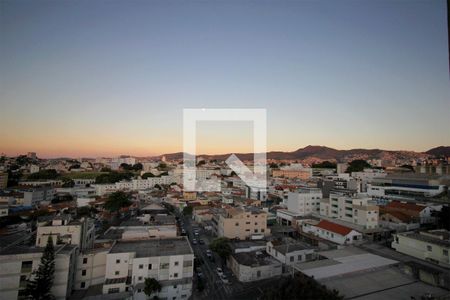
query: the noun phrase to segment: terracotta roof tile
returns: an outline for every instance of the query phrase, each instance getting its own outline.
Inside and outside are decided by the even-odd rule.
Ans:
[[[352,229],[348,227],[344,226],[334,223],[330,222],[326,220],[321,220],[316,226],[320,228],[324,229],[328,231],[336,233],[341,235],[344,236],[350,233],[353,229]]]

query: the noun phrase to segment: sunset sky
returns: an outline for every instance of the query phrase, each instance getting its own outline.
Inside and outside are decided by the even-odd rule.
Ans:
[[[450,145],[450,95],[446,6],[445,1],[128,1],[17,1],[1,0],[0,6],[0,153],[12,155],[34,151],[41,157],[70,156],[110,156],[124,154],[143,156],[182,151],[182,108],[267,108],[268,149],[290,151],[309,145],[324,145],[340,149],[371,148],[424,151],[439,145]],[[232,124],[222,122],[199,127],[197,153],[251,152],[252,148],[251,122]]]

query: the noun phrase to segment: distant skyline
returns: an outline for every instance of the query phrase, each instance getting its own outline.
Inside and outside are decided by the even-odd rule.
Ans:
[[[41,157],[93,157],[122,155],[149,156],[182,151],[182,108],[267,108],[268,151],[291,151],[310,145],[322,145],[338,149],[369,148],[422,151],[441,145],[450,145],[450,97],[446,1],[154,1],[18,1],[2,0],[0,4],[0,153],[15,155],[33,151]],[[206,126],[198,137],[198,153],[251,152],[251,124],[219,124]]]

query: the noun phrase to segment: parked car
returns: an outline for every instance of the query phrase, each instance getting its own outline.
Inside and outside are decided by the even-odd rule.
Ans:
[[[222,268],[218,267],[216,269],[217,273],[219,276],[220,278],[223,274],[223,272]]]
[[[199,242],[199,244],[204,245],[205,244],[204,240],[200,239]]]
[[[197,245],[197,240],[195,239],[193,239],[192,242],[193,245]]]

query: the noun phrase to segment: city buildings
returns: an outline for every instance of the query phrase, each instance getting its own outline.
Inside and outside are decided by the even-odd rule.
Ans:
[[[0,172],[0,189],[5,189],[7,188],[8,178],[8,173]]]
[[[62,243],[72,245],[77,245],[80,250],[89,249],[93,247],[95,235],[93,220],[86,218],[82,218],[78,220],[72,220],[70,214],[63,214],[53,219],[49,224],[38,226],[36,240],[36,246],[41,247],[45,247],[50,236],[52,237],[54,244],[58,244]]]
[[[227,265],[231,270],[236,277],[236,279],[242,282],[248,282],[260,280],[278,276],[282,274],[282,263],[275,259],[270,255],[265,252],[264,250],[260,251],[256,251],[233,253],[227,261]]]
[[[32,272],[38,268],[44,248],[40,247],[16,246],[7,249],[0,252],[0,299],[27,299],[25,292],[27,281],[32,276]],[[55,271],[54,282],[51,291],[57,300],[63,300],[68,298],[72,292],[74,287],[75,269],[78,251],[78,247],[74,245],[55,245]]]
[[[449,254],[450,250],[450,232],[446,230],[440,229],[438,230],[434,230],[415,232],[410,232],[398,233],[394,235],[394,240],[391,245],[396,251],[427,261],[449,268],[450,266],[450,258]]]
[[[320,211],[320,201],[322,198],[322,193],[320,189],[316,188],[303,188],[297,190],[294,192],[289,192],[287,202],[287,209],[292,212],[298,214],[302,216],[309,215],[313,213],[316,213]]]
[[[365,229],[371,229],[379,227],[379,209],[375,202],[369,197],[362,195],[356,196],[352,193],[347,193],[338,191],[330,192],[330,197],[327,199],[322,199],[320,203],[320,215],[323,216],[341,220],[361,226]]]
[[[155,278],[162,285],[162,289],[158,296],[159,298],[168,299],[186,299],[190,297],[192,293],[192,282],[194,259],[193,251],[187,239],[183,237],[175,239],[134,241],[117,241],[106,256],[106,266],[105,281],[103,287],[103,294],[122,293],[127,292],[136,299],[148,299],[144,292],[144,286],[145,278]]]
[[[228,208],[223,210],[218,214],[213,216],[212,223],[217,236],[222,237],[226,237],[232,239],[239,239],[241,240],[253,238],[261,238],[270,234],[270,231],[267,227],[267,213],[257,208]]]

